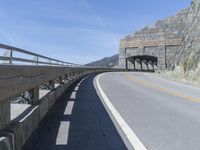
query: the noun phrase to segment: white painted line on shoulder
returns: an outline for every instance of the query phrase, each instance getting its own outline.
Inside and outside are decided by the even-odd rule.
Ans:
[[[69,130],[70,126],[70,122],[68,121],[61,121],[57,136],[56,141],[56,145],[67,145],[68,143]]]
[[[72,113],[75,101],[68,101],[67,105],[64,112],[64,115],[71,115]]]
[[[146,148],[139,139],[133,131],[122,117],[112,104],[109,99],[104,92],[101,86],[100,87],[99,79],[101,75],[100,74],[97,78],[97,87],[101,95],[103,100],[109,109],[119,125],[126,136],[130,143],[133,147],[136,150],[147,150]]]

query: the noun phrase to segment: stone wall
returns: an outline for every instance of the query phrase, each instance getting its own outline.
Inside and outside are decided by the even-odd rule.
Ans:
[[[134,32],[133,34],[128,35],[123,39],[120,41],[119,60],[119,67],[121,68],[125,68],[126,66],[126,60],[125,62],[126,57],[129,57],[139,55],[148,55],[157,57],[158,59],[157,67],[160,69],[165,69],[166,67],[170,69],[174,68],[175,62],[175,57],[178,50],[181,44],[183,38],[185,26],[185,21],[188,13],[188,9],[185,9],[180,11],[177,15],[166,18],[167,19],[157,21],[153,26],[147,26],[142,29],[142,30]],[[130,62],[128,62],[129,67],[132,67]]]

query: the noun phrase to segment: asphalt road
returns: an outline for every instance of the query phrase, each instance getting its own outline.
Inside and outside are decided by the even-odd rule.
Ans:
[[[95,75],[92,75],[83,80],[74,87],[71,88],[72,90],[68,92],[59,100],[57,102],[50,111],[39,126],[37,130],[30,139],[25,145],[23,149],[26,150],[127,150],[127,147],[123,141],[114,124],[105,108],[102,103],[98,95],[94,85],[95,81]]]
[[[183,84],[165,79],[150,73],[140,73],[137,72],[133,73],[107,73],[99,77],[99,82],[103,90],[115,108],[127,123],[143,144],[147,149],[156,150],[199,150],[200,148],[200,88],[189,85]]]
[[[47,115],[36,131],[24,147],[25,150],[42,150],[46,149],[51,150],[123,150],[137,148],[138,140],[146,149],[155,150],[200,150],[200,88],[168,80],[151,73],[128,72],[130,73],[105,73],[98,76],[90,76],[85,79],[60,99]],[[103,90],[104,95],[101,94]]]

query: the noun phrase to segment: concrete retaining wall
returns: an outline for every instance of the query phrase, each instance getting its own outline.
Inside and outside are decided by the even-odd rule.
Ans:
[[[26,141],[30,138],[31,135],[37,127],[42,119],[43,119],[49,110],[62,95],[72,84],[90,73],[89,72],[77,76],[69,81],[59,85],[55,90],[51,91],[39,100],[40,102],[37,106],[32,106],[26,111],[14,120],[13,120],[9,126],[5,131],[3,134],[4,136],[0,138],[0,150],[21,150]]]

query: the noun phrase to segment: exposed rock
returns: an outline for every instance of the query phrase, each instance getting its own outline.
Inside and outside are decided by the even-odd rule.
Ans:
[[[135,55],[147,55],[154,56],[158,58],[158,65],[159,69],[167,68],[168,69],[174,69],[174,71],[169,71],[165,74],[169,74],[167,76],[178,79],[194,82],[200,84],[200,0],[193,0],[190,7],[187,9],[181,10],[177,15],[166,18],[167,19],[157,21],[154,25],[145,27],[141,30],[128,35],[120,41],[119,64],[121,68],[125,68],[125,58],[129,58]],[[130,65],[131,63],[129,59],[127,64]]]
[[[184,9],[182,10],[174,16],[167,17],[166,19],[157,21],[154,25],[150,26],[145,26],[142,30],[138,31],[126,36],[125,39],[126,40],[140,40],[138,41],[145,40],[160,40],[165,38],[166,37],[168,39],[172,38],[181,37],[182,39],[183,34],[186,17],[188,13],[188,9]]]
[[[178,65],[182,65],[185,72],[187,72],[191,70],[195,70],[198,66],[198,64],[200,61],[200,0],[193,0],[193,1],[189,10],[189,12],[185,22],[185,26],[184,35],[183,41],[179,50],[176,56],[176,64]]]

